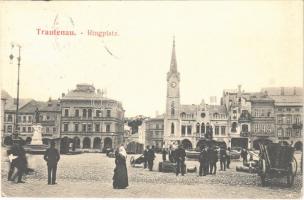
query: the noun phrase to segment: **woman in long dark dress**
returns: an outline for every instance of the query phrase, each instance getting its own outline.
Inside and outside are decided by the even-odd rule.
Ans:
[[[113,183],[113,188],[116,189],[123,189],[127,187],[128,187],[128,177],[126,164],[126,160],[127,154],[123,146],[122,146],[117,150],[115,152],[115,162],[116,166],[114,170]]]

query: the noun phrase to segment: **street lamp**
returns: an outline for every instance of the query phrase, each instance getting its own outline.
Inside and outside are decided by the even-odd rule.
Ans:
[[[16,114],[15,125],[15,129],[13,133],[13,138],[12,136],[13,141],[16,140],[14,141],[18,140],[18,122],[19,106],[19,85],[20,81],[19,80],[20,68],[21,54],[20,56],[21,50],[21,45],[13,43],[11,45],[11,49],[12,51],[15,46],[18,48],[18,57],[16,57],[16,58],[18,62],[18,69],[17,86],[17,97]],[[11,65],[13,63],[14,57],[13,53],[9,56]]]

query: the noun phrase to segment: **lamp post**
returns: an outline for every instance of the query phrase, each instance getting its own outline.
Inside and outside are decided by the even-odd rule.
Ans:
[[[17,59],[18,63],[18,69],[17,86],[17,95],[16,110],[15,127],[15,129],[13,133],[13,138],[12,136],[13,141],[19,140],[18,139],[18,131],[19,133],[18,127],[18,123],[19,107],[19,86],[20,82],[19,78],[20,72],[20,68],[21,54],[20,56],[21,50],[21,45],[12,43],[11,45],[11,49],[12,51],[15,46],[18,48],[18,55]],[[12,65],[14,58],[14,56],[12,52],[10,56],[9,57]]]

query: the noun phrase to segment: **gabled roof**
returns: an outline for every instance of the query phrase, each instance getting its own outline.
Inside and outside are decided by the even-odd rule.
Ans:
[[[181,107],[180,113],[184,112],[187,113],[195,113],[197,111],[198,107],[198,105],[191,104],[193,105],[181,105],[180,109]]]
[[[294,105],[303,106],[303,96],[271,96],[271,98],[275,101],[275,105]]]
[[[17,101],[15,98],[11,99],[10,101],[6,102],[4,110],[5,109],[7,111],[16,111]],[[19,110],[21,109],[30,102],[35,100],[31,99],[19,99]]]
[[[227,113],[226,108],[224,105],[208,105],[209,114],[210,113],[214,113],[225,114]]]

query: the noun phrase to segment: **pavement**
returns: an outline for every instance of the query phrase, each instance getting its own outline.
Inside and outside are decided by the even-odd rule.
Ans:
[[[302,194],[302,175],[299,171],[295,179],[295,184],[290,188],[286,187],[286,178],[280,178],[270,179],[268,187],[262,187],[260,179],[256,174],[251,174],[243,172],[236,172],[235,167],[242,164],[240,160],[232,161],[231,168],[224,171],[218,171],[216,175],[210,175],[203,177],[199,177],[197,173],[188,173],[184,176],[177,176],[173,173],[164,173],[158,172],[158,163],[161,159],[161,155],[157,155],[152,173],[140,165],[132,168],[129,162],[131,156],[136,157],[140,155],[129,155],[127,164],[129,180],[129,188],[122,190],[114,190],[112,187],[113,170],[115,165],[113,158],[108,158],[105,154],[95,153],[86,153],[74,155],[61,155],[61,159],[58,165],[57,185],[47,185],[47,170],[45,162],[42,155],[28,155],[29,167],[35,170],[33,173],[24,177],[26,183],[20,184],[7,181],[7,177],[8,165],[7,158],[2,152],[1,161],[1,194],[5,197],[95,197],[99,198],[104,197],[113,197],[170,198],[250,198],[292,199],[300,198]],[[187,166],[199,166],[198,161],[186,161]]]

